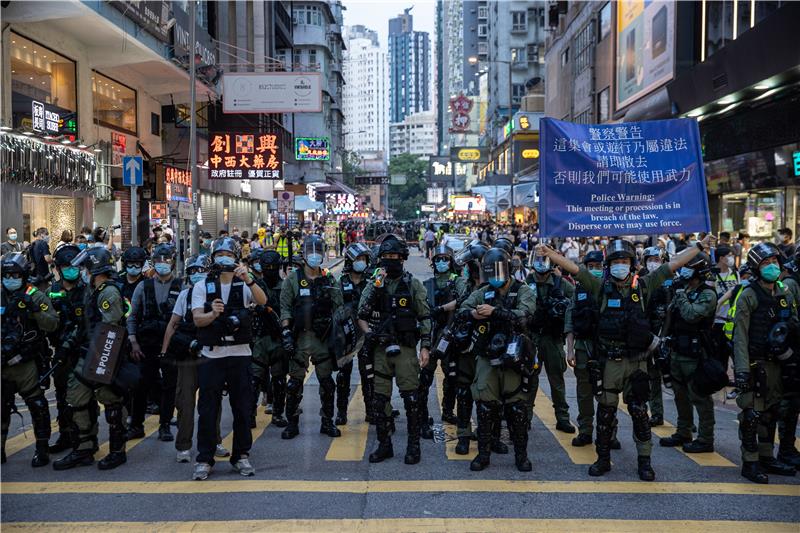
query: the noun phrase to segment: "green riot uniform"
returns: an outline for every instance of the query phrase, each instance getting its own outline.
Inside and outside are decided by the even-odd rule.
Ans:
[[[336,425],[343,425],[347,423],[347,416],[353,360],[338,369],[336,377],[336,398],[337,414]],[[367,284],[367,278],[366,273],[362,274],[359,282],[354,281],[352,271],[339,276],[338,285],[342,295],[344,305],[351,309],[354,320],[357,316],[361,295]],[[362,350],[358,355],[358,366],[361,382],[361,391],[365,406],[366,419],[371,421],[372,403],[372,375],[368,360]]]
[[[458,405],[458,413],[457,438],[470,438],[474,436],[471,423],[471,418],[473,399],[471,389],[472,384],[474,380],[476,369],[476,354],[471,351],[467,353],[455,354],[456,359],[456,393]],[[464,280],[464,286],[465,290],[463,298],[460,298],[458,302],[458,309],[463,304],[472,292],[478,288],[478,284],[470,280]]]
[[[578,435],[586,435],[591,444],[593,430],[594,408],[594,397],[589,368],[589,354],[595,355],[594,343],[592,341],[596,328],[595,307],[592,294],[579,284],[575,289],[565,316],[564,327],[564,334],[572,333],[574,338],[575,367],[574,372],[576,379],[576,392],[578,407]]]
[[[32,462],[32,466],[43,466],[49,462],[48,453],[48,443],[51,431],[49,408],[42,389],[38,384],[39,378],[39,360],[45,355],[47,348],[45,334],[56,330],[58,323],[58,316],[47,296],[33,286],[23,287],[13,292],[2,288],[2,355],[2,461],[5,462],[5,445],[9,429],[15,394],[19,394],[27,405],[31,415],[36,443],[36,452]]]
[[[661,286],[664,281],[672,277],[672,272],[668,264],[640,278],[628,277],[622,288],[610,279],[595,278],[585,267],[581,266],[575,279],[589,291],[597,304],[600,313],[596,347],[603,369],[602,376],[603,390],[598,399],[597,423],[598,441],[601,433],[608,437],[609,445],[616,423],[616,412],[621,392],[633,422],[633,437],[639,458],[649,458],[652,446],[649,420],[646,403],[649,397],[649,380],[646,350],[652,339],[645,311],[650,293],[649,288]],[[599,455],[607,451],[597,444]]]
[[[650,325],[650,330],[655,336],[660,334],[672,295],[672,278],[666,280],[659,286],[653,289],[649,298],[646,312]],[[662,375],[659,367],[651,357],[648,361],[648,371],[650,378],[650,391],[649,404],[651,419],[654,423],[663,422],[663,413]],[[639,276],[647,275],[647,271],[643,270]]]
[[[94,334],[97,324],[101,323],[125,326],[125,305],[119,288],[111,282],[106,282],[95,289],[85,291],[86,298],[84,302],[85,329],[87,334],[84,340],[84,347],[68,383],[67,402],[71,406],[79,440],[75,444],[75,450],[96,450],[98,446],[97,438],[98,432],[98,415],[97,400],[105,406],[106,420],[109,424],[110,452],[125,452],[125,431],[122,421],[122,413],[123,391],[113,385],[100,385],[88,382],[81,377],[86,358],[86,350]]]
[[[749,376],[749,383],[738,384],[740,391],[736,401],[741,410],[739,414],[739,430],[742,458],[745,463],[761,462],[769,464],[773,462],[773,441],[776,423],[779,415],[779,405],[783,396],[782,368],[776,352],[784,352],[784,348],[771,345],[768,339],[772,327],[780,322],[791,324],[796,328],[798,319],[797,305],[784,283],[776,282],[772,290],[763,281],[754,281],[742,290],[733,305],[735,309],[733,339],[734,365],[738,383],[740,373]]]
[[[673,316],[670,329],[671,341],[671,356],[670,371],[672,376],[674,396],[678,414],[676,434],[668,439],[662,439],[661,444],[672,442],[669,446],[692,441],[693,407],[698,411],[698,444],[714,445],[714,408],[712,395],[702,396],[697,393],[691,383],[692,377],[701,359],[713,356],[709,334],[712,327],[716,310],[717,298],[715,290],[706,284],[702,284],[695,289],[677,290],[673,302]]]
[[[548,274],[544,281],[537,281],[535,272],[531,272],[526,281],[533,290],[536,297],[537,311],[531,320],[530,332],[547,375],[551,390],[552,400],[558,427],[571,428],[565,387],[564,374],[567,367],[564,350],[564,314],[575,292],[574,286],[559,276]],[[530,400],[531,410],[535,402],[539,381],[537,377],[534,381]],[[563,309],[557,313],[555,309]]]
[[[783,398],[780,405],[780,415],[778,423],[778,430],[780,441],[778,459],[800,469],[800,455],[795,446],[795,438],[800,410],[800,373],[794,365],[795,373],[783,372],[784,379]],[[788,291],[792,296],[792,300],[800,306],[800,272],[796,271],[789,277],[785,278],[783,282]],[[800,357],[797,353],[794,358]],[[797,264],[795,268],[800,268]]]
[[[335,384],[332,375],[336,364],[327,344],[333,312],[343,304],[342,295],[333,276],[326,269],[321,269],[320,275],[312,279],[306,276],[304,267],[300,267],[288,274],[282,285],[280,297],[280,319],[291,323],[295,341],[294,353],[289,354],[289,380],[287,384],[287,399],[286,412],[289,425],[284,432],[284,438],[292,438],[296,433],[299,421],[298,410],[302,398],[304,379],[309,365],[309,361],[313,362],[319,385],[319,394],[322,405],[321,414],[324,432],[334,437],[338,431],[333,424]]]
[[[267,304],[263,306],[257,306],[253,315],[254,319],[253,327],[254,341],[252,350],[253,356],[253,363],[251,367],[255,410],[258,404],[258,397],[261,390],[268,386],[272,392],[272,412],[273,424],[279,427],[284,427],[284,410],[286,398],[286,377],[288,373],[288,357],[280,341],[280,324],[278,312],[274,309],[280,305],[281,283],[280,279],[275,287],[270,287],[265,279],[258,277],[253,278],[267,295]]]

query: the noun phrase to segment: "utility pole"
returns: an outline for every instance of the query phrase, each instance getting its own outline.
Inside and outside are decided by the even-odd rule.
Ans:
[[[199,254],[199,229],[197,223],[199,217],[200,203],[199,180],[197,169],[197,139],[196,116],[196,74],[195,53],[196,31],[196,0],[189,0],[189,11],[190,41],[189,46],[190,94],[190,118],[189,161],[190,166],[192,189],[192,199],[194,218],[191,222],[191,233],[190,250],[191,254]]]
[[[508,172],[511,177],[511,196],[510,200],[511,218],[511,224],[514,224],[515,220],[515,214],[514,184],[515,178],[513,144],[513,94],[512,71],[513,56],[511,57],[508,63],[508,74],[509,78],[508,82],[509,92],[509,107],[508,111],[509,121],[509,133],[508,137],[509,147],[509,153]]]

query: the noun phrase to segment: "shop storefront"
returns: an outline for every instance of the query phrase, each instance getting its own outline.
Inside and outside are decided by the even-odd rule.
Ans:
[[[800,204],[800,166],[794,164],[795,159],[800,157],[800,142],[706,162],[705,167],[713,231],[746,232],[755,240],[772,240],[778,229],[788,227],[797,235],[800,230],[798,211]]]

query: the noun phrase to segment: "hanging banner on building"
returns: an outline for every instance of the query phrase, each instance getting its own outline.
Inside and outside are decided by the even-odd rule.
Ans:
[[[268,73],[224,73],[223,78],[223,113],[275,113],[322,112],[322,78],[320,72],[270,72]]]
[[[671,0],[654,0],[646,2],[639,0],[620,0],[617,4],[617,57],[616,66],[617,109],[624,107],[673,78],[674,72],[675,1]]]
[[[544,237],[652,234],[710,231],[710,221],[698,126],[694,119],[678,119],[609,125],[579,125],[547,118],[541,121],[540,216],[540,231]]]
[[[209,137],[208,163],[210,179],[249,179],[282,180],[282,159],[280,139],[278,133],[212,133]]]
[[[126,155],[126,136],[115,132],[111,132],[112,156],[112,165],[121,165],[123,157]]]

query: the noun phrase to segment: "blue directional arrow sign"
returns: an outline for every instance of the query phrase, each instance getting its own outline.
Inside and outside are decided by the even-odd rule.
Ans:
[[[125,156],[122,161],[123,173],[123,186],[143,186],[143,162],[141,156]]]

